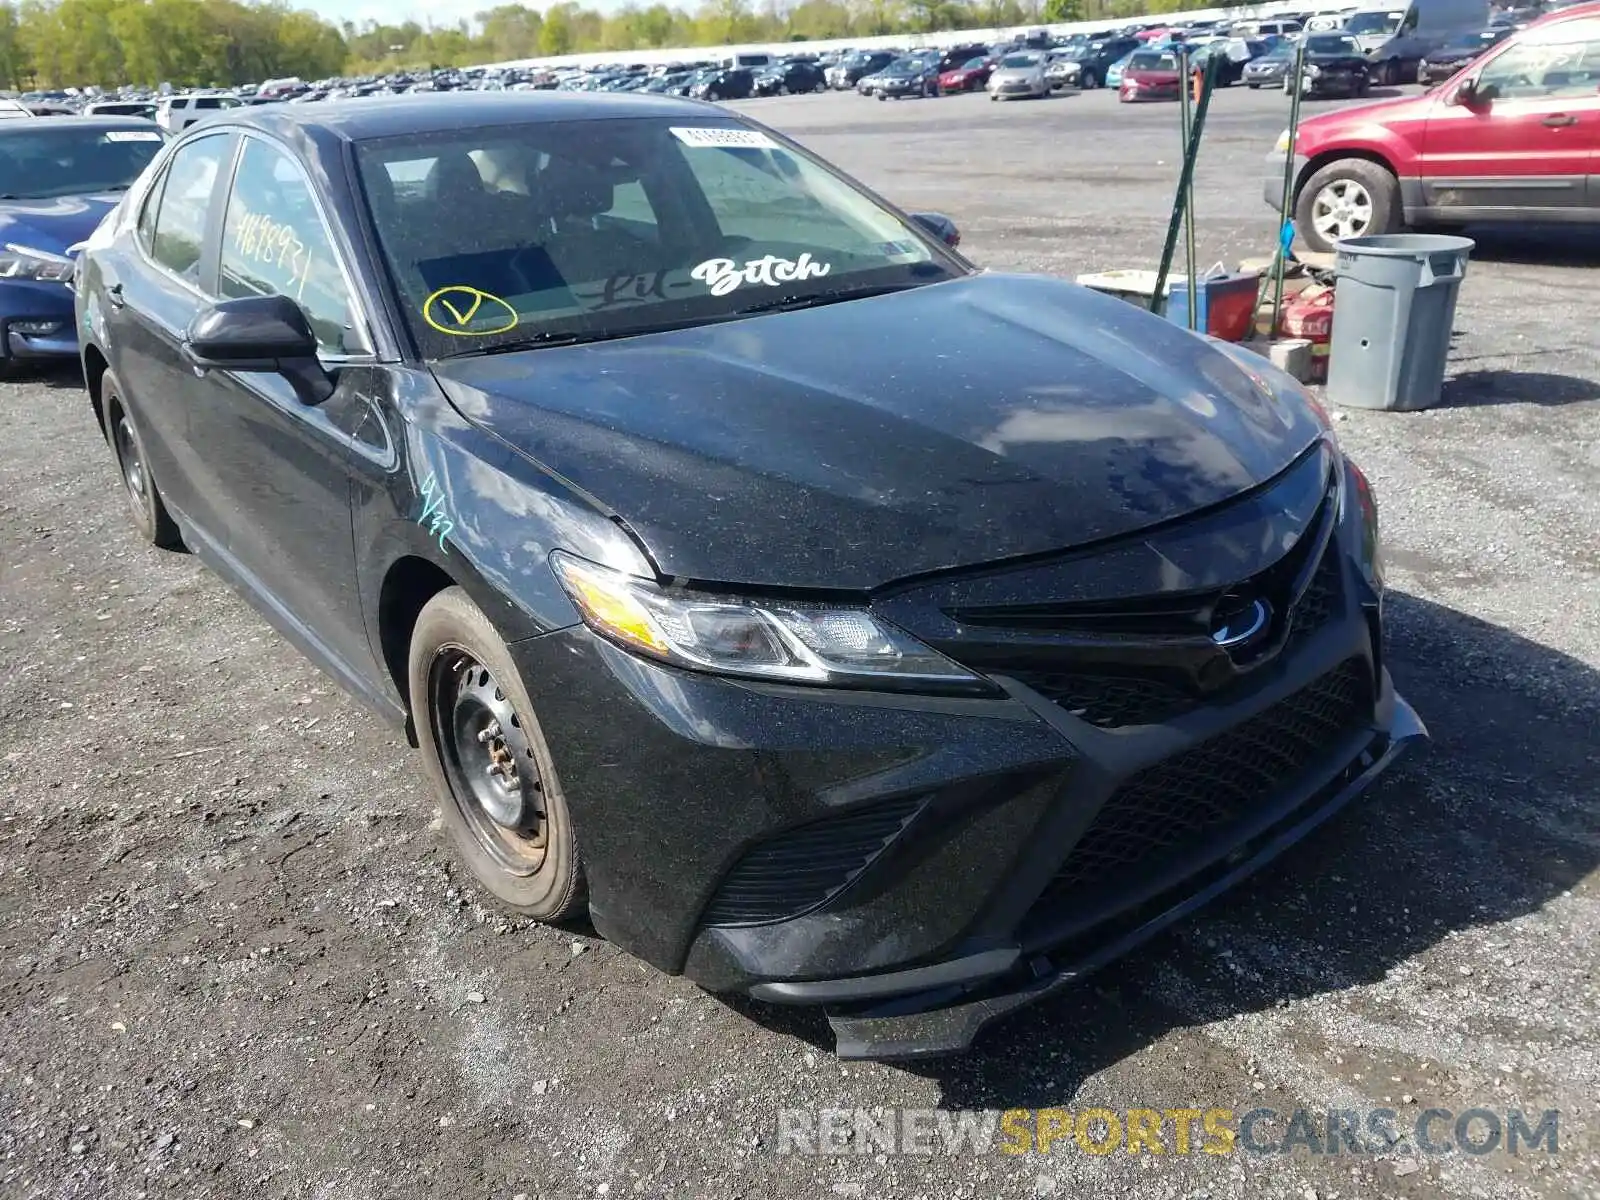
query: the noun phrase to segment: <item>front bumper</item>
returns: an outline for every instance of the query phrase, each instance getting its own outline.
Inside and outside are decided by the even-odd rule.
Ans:
[[[79,351],[73,292],[62,284],[19,280],[0,281],[0,359],[47,359],[76,357]]]
[[[1179,666],[1167,637],[1140,643],[1138,671],[1119,682],[1096,673],[1106,645],[1068,635],[986,631],[981,612],[941,640],[937,629],[973,597],[1062,595],[1083,588],[1085,564],[1063,560],[978,579],[917,585],[874,601],[884,615],[997,681],[994,697],[898,695],[759,684],[678,671],[629,655],[577,626],[512,645],[528,682],[583,849],[595,928],[624,949],[708,988],[777,1003],[826,1005],[844,1057],[918,1056],[962,1049],[988,1021],[1050,993],[1136,946],[1272,859],[1368,786],[1424,728],[1394,690],[1383,662],[1379,594],[1369,582],[1356,504],[1342,504],[1343,461],[1317,449],[1254,499],[1103,552],[1098,585],[1162,597],[1268,579],[1285,588],[1270,652],[1246,669],[1201,637],[1182,653],[1200,691],[1182,696],[1149,673]],[[1264,558],[1246,574],[1211,550],[1223,538]],[[1095,678],[1095,696],[1082,700],[1072,689]]]
[[[1263,197],[1268,206],[1275,210],[1281,210],[1283,197],[1283,184],[1288,154],[1275,150],[1269,152],[1265,159],[1263,179]],[[1303,178],[1310,159],[1297,153],[1293,158],[1293,179],[1296,183]],[[1292,188],[1290,198],[1291,210],[1295,199],[1295,190]]]

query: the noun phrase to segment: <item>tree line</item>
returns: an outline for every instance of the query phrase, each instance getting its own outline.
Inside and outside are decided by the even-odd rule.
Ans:
[[[1206,6],[1209,0],[758,0],[703,0],[698,9],[632,2],[607,15],[569,0],[539,10],[519,4],[501,4],[450,26],[333,23],[277,0],[26,0],[0,0],[0,88],[12,90],[93,85],[230,86],[290,75],[312,80],[342,75],[380,74],[576,53],[912,34],[964,28],[991,28],[1082,19],[1113,19]]]

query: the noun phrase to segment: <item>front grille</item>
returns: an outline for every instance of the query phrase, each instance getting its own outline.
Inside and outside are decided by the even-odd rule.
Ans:
[[[924,798],[912,797],[868,806],[790,830],[753,847],[727,872],[701,918],[705,925],[726,926],[759,924],[789,919],[824,904],[851,883],[912,820]]]
[[[1338,611],[1341,594],[1340,560],[1337,543],[1330,542],[1306,591],[1292,610],[1290,635],[1286,645],[1289,649],[1296,646],[1327,624]]]
[[[1102,670],[1061,668],[1048,670],[995,668],[993,673],[1009,675],[1089,724],[1108,729],[1159,723],[1185,715],[1219,695],[1205,696],[1178,679],[1155,675],[1127,675]],[[1341,581],[1338,544],[1330,541],[1305,593],[1290,612],[1290,632],[1282,652],[1290,652],[1333,619],[1339,608]],[[1173,612],[1168,604],[1152,602],[1150,614],[1130,609],[1126,614],[1093,614],[1083,609],[1078,619],[1086,621],[1092,617],[1134,629],[1138,622],[1197,623],[1198,617],[1188,612]],[[1019,626],[1023,619],[1013,618]]]
[[[1134,775],[1111,796],[1059,869],[1044,898],[1058,906],[1117,871],[1194,842],[1248,816],[1317,761],[1345,734],[1371,719],[1372,694],[1368,669],[1361,660],[1351,660],[1289,697],[1230,730]]]
[[[1097,727],[1108,728],[1159,723],[1193,710],[1202,701],[1180,685],[1160,679],[1100,675],[1069,671],[1012,671],[1012,676],[1077,717]]]

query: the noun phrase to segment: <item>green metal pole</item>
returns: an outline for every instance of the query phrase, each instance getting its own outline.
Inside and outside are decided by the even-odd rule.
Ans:
[[[1301,105],[1305,51],[1305,42],[1303,37],[1297,46],[1294,60],[1287,147],[1280,207],[1280,219],[1273,269],[1273,296],[1271,336],[1275,337],[1281,323],[1281,309],[1287,261],[1287,250],[1283,237],[1284,224],[1292,221],[1295,145]]]
[[[1184,196],[1184,226],[1187,306],[1187,326],[1193,332],[1197,327],[1197,297],[1195,236],[1192,181]],[[1180,126],[1183,145],[1186,152],[1192,135],[1192,80],[1190,76],[1190,61],[1187,46],[1180,46],[1178,53],[1180,72]]]
[[[1186,198],[1191,186],[1206,115],[1214,88],[1217,62],[1213,59],[1208,62],[1202,86],[1201,96],[1194,113],[1190,140],[1185,151],[1176,198],[1170,215],[1168,228],[1151,300],[1151,312],[1158,311],[1178,239]]]

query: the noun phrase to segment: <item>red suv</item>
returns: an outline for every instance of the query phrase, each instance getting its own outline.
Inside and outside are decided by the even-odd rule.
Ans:
[[[1483,54],[1448,81],[1426,93],[1327,113],[1302,122],[1295,139],[1292,213],[1298,233],[1313,250],[1328,251],[1339,238],[1394,232],[1404,228],[1496,221],[1600,222],[1600,3],[1585,3],[1539,20]],[[1275,209],[1281,206],[1285,156],[1290,153],[1287,130],[1269,156],[1264,197]]]

